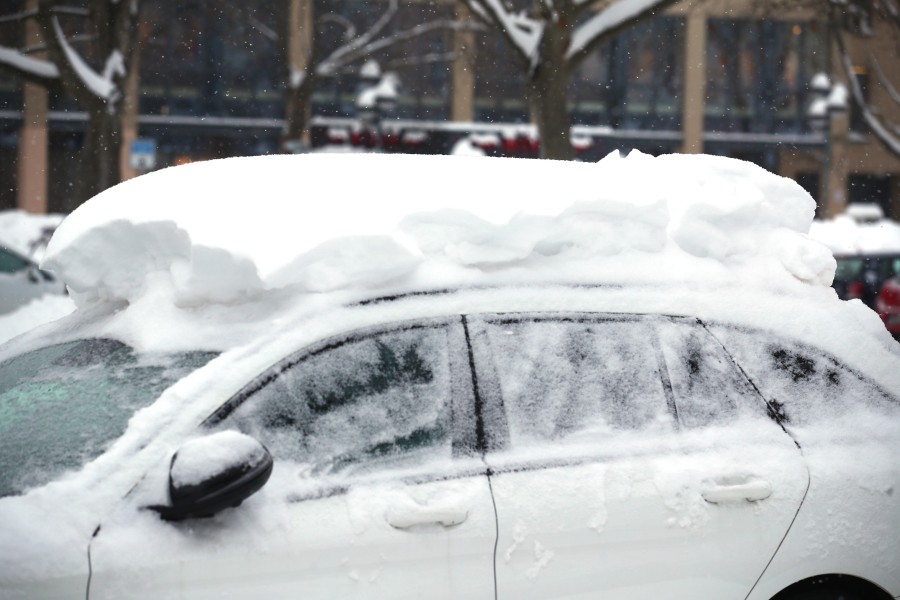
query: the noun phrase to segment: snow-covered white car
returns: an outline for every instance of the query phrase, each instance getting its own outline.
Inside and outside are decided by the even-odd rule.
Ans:
[[[815,204],[796,184],[730,158],[631,155],[588,164],[459,157],[316,155],[231,159],[168,169],[124,183],[91,200],[62,223],[43,263],[66,281],[79,310],[0,348],[0,589],[4,596],[118,598],[306,597],[311,598],[649,598],[887,600],[900,595],[900,351],[875,314],[860,304],[839,301],[829,286],[836,265],[827,248],[805,237]],[[348,189],[335,197],[337,179]]]
[[[30,301],[48,294],[65,294],[65,287],[51,274],[41,270],[34,262],[11,249],[0,245],[0,315],[10,312],[26,304]]]

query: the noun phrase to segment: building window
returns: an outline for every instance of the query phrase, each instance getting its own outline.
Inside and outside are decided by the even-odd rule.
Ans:
[[[814,73],[826,70],[827,49],[824,35],[816,23],[788,22],[765,20],[744,20],[710,19],[708,25],[707,65],[706,89],[707,97],[705,127],[707,131],[727,131],[765,133],[792,133],[806,131],[805,109],[808,102],[808,83]]]

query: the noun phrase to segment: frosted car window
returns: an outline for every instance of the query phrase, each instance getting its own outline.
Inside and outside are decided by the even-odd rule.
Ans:
[[[715,339],[701,325],[679,322],[663,322],[658,325],[659,338],[677,408],[679,423],[690,428],[733,421],[743,414],[751,413],[760,416],[765,416],[765,404]]]
[[[564,438],[576,432],[588,430],[638,430],[668,419],[668,408],[659,373],[657,356],[650,327],[643,322],[590,322],[546,320],[492,321],[486,325],[488,338],[505,408],[513,447],[543,440]]]
[[[450,374],[447,333],[445,329],[428,327],[392,332],[342,344],[309,356],[280,373],[245,402],[224,422],[223,427],[236,427],[267,445],[275,458],[309,465],[318,474],[370,467],[374,464],[401,463],[434,457],[450,457],[452,451],[450,385]]]
[[[720,339],[764,395],[791,424],[803,425],[825,418],[838,418],[852,410],[863,408],[888,411],[895,409],[898,401],[873,384],[839,363],[833,358],[817,350],[775,338],[767,334],[724,327],[710,327],[711,331]]]
[[[114,440],[122,434],[129,419],[136,410],[148,405],[173,383],[209,361],[216,354],[203,352],[148,356],[135,353],[132,348],[120,342],[106,339],[88,339],[51,346],[31,351],[0,364],[0,496],[18,493],[28,488],[45,484],[66,470],[76,468],[95,458]]]

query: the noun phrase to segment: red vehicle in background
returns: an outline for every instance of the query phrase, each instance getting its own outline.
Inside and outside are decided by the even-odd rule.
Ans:
[[[900,341],[900,275],[887,280],[883,285],[876,299],[875,307],[879,315],[884,322],[888,330]]]

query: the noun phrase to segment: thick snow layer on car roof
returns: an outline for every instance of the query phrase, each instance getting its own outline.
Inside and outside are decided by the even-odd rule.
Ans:
[[[236,302],[265,290],[289,288],[297,292],[324,292],[342,289],[424,288],[499,281],[633,282],[676,281],[756,283],[763,286],[829,285],[835,264],[825,248],[803,237],[813,217],[814,202],[798,185],[746,162],[718,157],[677,155],[654,157],[634,152],[624,158],[615,153],[596,164],[459,157],[366,155],[360,156],[303,155],[224,159],[162,170],[118,185],[83,205],[64,222],[51,242],[43,264],[66,280],[80,306],[97,299],[136,301],[164,279],[172,287],[174,302],[180,306]]]

